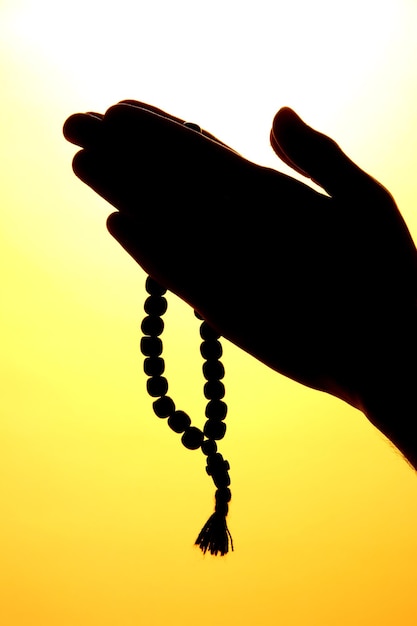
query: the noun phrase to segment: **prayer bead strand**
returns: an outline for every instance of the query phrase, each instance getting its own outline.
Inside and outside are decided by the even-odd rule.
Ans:
[[[226,432],[225,420],[227,412],[227,405],[223,400],[225,393],[225,388],[221,380],[224,376],[224,367],[220,360],[222,349],[219,336],[199,314],[195,313],[196,317],[201,320],[200,335],[202,340],[200,351],[204,361],[202,369],[205,380],[204,389],[204,396],[208,400],[205,411],[206,420],[203,431],[192,425],[191,420],[187,413],[176,409],[174,401],[167,395],[169,385],[167,379],[162,375],[165,370],[165,363],[162,356],[163,346],[160,336],[164,329],[164,323],[161,317],[167,310],[166,290],[153,279],[148,276],[145,287],[149,296],[145,302],[144,308],[147,315],[142,321],[141,328],[144,335],[141,340],[141,350],[144,357],[144,372],[148,376],[147,389],[150,396],[157,398],[153,403],[153,409],[158,418],[167,419],[169,427],[175,432],[182,435],[180,440],[187,449],[201,449],[206,458],[206,470],[217,488],[215,495],[215,511],[201,531],[196,542],[204,553],[208,551],[212,554],[227,554],[229,547],[229,540],[233,551],[233,542],[226,523],[228,504],[231,499],[229,469],[229,464],[217,450],[217,441],[223,438]]]

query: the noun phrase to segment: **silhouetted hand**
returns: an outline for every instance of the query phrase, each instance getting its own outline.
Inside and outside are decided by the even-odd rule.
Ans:
[[[290,108],[281,109],[274,118],[271,134],[271,146],[283,161],[321,186],[328,196],[274,170],[253,164],[206,132],[201,133],[183,126],[183,121],[145,104],[127,101],[110,108],[105,114],[77,114],[68,119],[63,130],[67,139],[83,148],[74,158],[73,169],[79,177],[119,210],[108,218],[108,229],[145,271],[192,306],[225,337],[277,371],[311,387],[331,393],[363,411],[372,422],[394,442],[415,467],[417,462],[414,389],[417,378],[416,355],[417,343],[417,257],[414,243],[390,193],[353,163],[332,140],[307,126]]]

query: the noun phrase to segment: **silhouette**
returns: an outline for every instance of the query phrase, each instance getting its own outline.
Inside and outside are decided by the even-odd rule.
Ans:
[[[108,230],[151,277],[189,303],[219,333],[277,371],[301,383],[336,396],[365,413],[368,419],[395,444],[411,464],[417,469],[417,441],[414,411],[414,389],[417,376],[415,357],[417,346],[417,257],[414,243],[390,193],[349,159],[333,140],[309,127],[289,108],[280,109],[273,120],[270,140],[277,157],[321,186],[323,193],[279,172],[252,163],[208,133],[184,126],[184,121],[149,105],[134,101],[125,101],[112,107],[103,115],[92,113],[72,115],[64,125],[65,138],[82,148],[72,161],[75,174],[117,209],[108,219]]]
[[[145,287],[148,294],[144,306],[146,315],[142,322],[141,328],[144,335],[141,341],[141,351],[145,357],[144,370],[148,377],[147,388],[150,397],[157,398],[153,403],[153,409],[157,417],[167,420],[168,425],[174,432],[182,434],[181,443],[190,450],[200,449],[206,457],[206,472],[211,476],[215,486],[215,510],[201,530],[195,543],[205,553],[225,555],[229,550],[229,544],[233,551],[233,541],[226,522],[231,496],[229,470],[229,464],[218,451],[217,442],[223,438],[226,432],[225,420],[227,413],[227,405],[223,400],[226,391],[222,381],[225,372],[221,361],[222,349],[218,334],[202,319],[200,327],[201,342],[200,351],[204,361],[202,369],[206,382],[204,386],[204,396],[208,400],[205,411],[206,421],[203,430],[192,425],[189,415],[176,407],[175,402],[168,394],[169,386],[167,379],[163,375],[165,366],[161,336],[164,328],[162,317],[167,309],[167,301],[164,296],[166,289],[148,276]]]

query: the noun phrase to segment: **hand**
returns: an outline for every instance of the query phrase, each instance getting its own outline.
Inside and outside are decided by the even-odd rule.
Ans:
[[[411,458],[392,430],[389,416],[396,408],[399,394],[409,402],[417,369],[409,364],[417,347],[417,258],[415,246],[391,195],[377,182],[355,165],[332,140],[310,128],[290,109],[281,109],[274,118],[271,134],[272,148],[283,161],[321,186],[328,196],[276,171],[253,164],[203,130],[201,134],[184,126],[182,121],[148,105],[129,101],[110,108],[105,115],[79,114],[68,118],[64,128],[66,138],[83,148],[74,158],[74,172],[119,210],[108,219],[108,229],[144,270],[195,308],[222,335],[279,372],[309,386],[333,394],[360,409]]]

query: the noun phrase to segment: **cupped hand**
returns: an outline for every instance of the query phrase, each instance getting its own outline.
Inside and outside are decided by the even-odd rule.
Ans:
[[[278,157],[322,187],[324,193],[276,171],[250,162],[207,132],[200,133],[184,126],[183,121],[149,105],[127,100],[110,108],[105,114],[76,114],[68,119],[63,130],[67,139],[82,148],[72,162],[76,175],[119,210],[107,219],[110,232],[145,271],[196,309],[221,334],[275,370],[313,388],[326,391],[369,413],[382,384],[400,384],[406,374],[404,363],[417,345],[417,266],[415,245],[390,193],[353,163],[332,140],[309,127],[289,108],[280,109],[272,123],[271,144]]]

